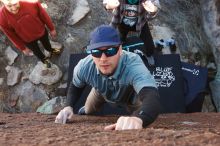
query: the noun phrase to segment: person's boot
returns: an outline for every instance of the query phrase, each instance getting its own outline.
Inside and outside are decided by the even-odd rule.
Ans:
[[[52,54],[58,55],[61,54],[62,50],[63,49],[53,48],[52,49]]]
[[[44,66],[47,68],[51,68],[52,65],[50,61],[48,60],[50,59],[45,59],[43,62]]]

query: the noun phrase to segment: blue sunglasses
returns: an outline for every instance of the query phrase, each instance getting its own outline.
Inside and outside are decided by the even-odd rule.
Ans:
[[[93,57],[100,58],[102,55],[103,52],[107,57],[110,57],[116,55],[119,49],[119,46],[116,47],[110,47],[104,50],[94,49],[93,49],[89,51],[87,51],[87,53],[92,55]]]

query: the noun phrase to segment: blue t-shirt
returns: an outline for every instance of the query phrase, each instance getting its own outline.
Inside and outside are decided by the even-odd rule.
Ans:
[[[104,97],[107,102],[114,103],[125,103],[129,102],[131,104],[135,104],[136,100],[134,95],[139,93],[140,90],[144,87],[156,87],[155,81],[153,77],[138,55],[127,51],[123,51],[116,70],[112,76],[106,76],[100,73],[93,61],[92,56],[90,55],[80,61],[77,65],[74,70],[73,77],[73,84],[77,87],[81,88],[87,85],[89,85],[94,88]]]

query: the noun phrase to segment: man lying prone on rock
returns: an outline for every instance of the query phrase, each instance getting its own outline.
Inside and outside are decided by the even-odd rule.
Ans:
[[[88,45],[86,50],[90,55],[81,60],[74,69],[73,78],[68,90],[67,99],[67,106],[59,112],[55,120],[56,123],[66,123],[66,121],[74,116],[73,107],[82,93],[85,86],[90,84],[92,87],[91,91],[88,96],[84,106],[79,110],[79,114],[89,115],[99,110],[105,102],[126,107],[126,109],[133,112],[130,116],[120,116],[116,123],[105,127],[106,130],[116,130],[139,129],[145,127],[153,122],[161,111],[161,107],[159,101],[159,95],[154,78],[153,77],[138,55],[130,52],[124,51],[122,49],[119,33],[116,29],[108,25],[100,25],[90,35],[90,44]]]

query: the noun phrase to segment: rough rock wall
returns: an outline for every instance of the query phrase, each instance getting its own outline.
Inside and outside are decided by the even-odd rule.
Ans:
[[[216,63],[219,64],[220,62],[220,0],[213,0],[205,1],[207,0],[202,0],[201,2],[203,10],[203,15],[204,29],[210,41],[211,47],[212,45],[212,50],[215,57]]]
[[[209,0],[211,1],[202,0],[201,2],[202,6],[203,18],[204,29],[209,39],[211,45],[211,49],[213,53],[217,67],[217,72],[214,80],[209,84],[212,92],[212,96],[217,110],[219,113],[220,109],[220,0]]]
[[[199,0],[161,0],[161,2],[162,8],[160,14],[159,12],[158,20],[159,18],[161,24],[165,23],[167,25],[175,32],[176,32],[174,37],[177,42],[178,42],[178,46],[182,54],[182,55],[186,55],[188,57],[192,56],[191,60],[196,61],[200,60],[204,67],[207,63],[207,58],[211,51],[210,47],[209,42],[206,35],[204,31],[202,20],[203,20],[202,11]],[[199,58],[195,58],[199,56],[197,55],[201,56]]]

